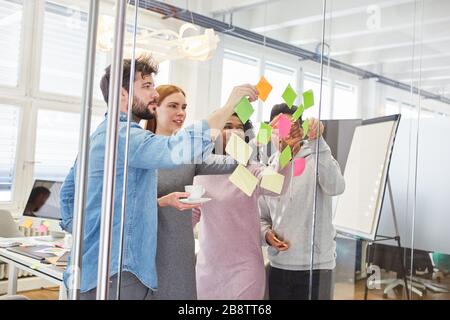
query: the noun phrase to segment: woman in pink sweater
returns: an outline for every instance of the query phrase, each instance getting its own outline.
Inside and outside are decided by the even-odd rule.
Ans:
[[[261,247],[262,241],[260,234],[260,219],[257,204],[258,199],[261,195],[276,196],[279,195],[262,188],[258,185],[250,197],[248,196],[229,181],[229,175],[211,175],[194,177],[194,184],[202,185],[206,191],[204,196],[213,199],[203,204],[201,210],[193,210],[193,225],[200,221],[199,230],[199,245],[200,249],[197,256],[196,269],[197,293],[199,299],[229,299],[254,300],[263,299],[265,288],[265,269]],[[251,125],[248,121],[245,126],[234,114],[228,121],[222,132],[222,148],[224,149],[231,131],[236,134],[244,135],[244,130]],[[251,160],[246,168],[260,180],[266,166]],[[299,129],[292,126],[289,145],[299,145],[301,137]],[[280,171],[285,177],[282,194],[286,189],[290,179],[291,165],[288,165]],[[277,165],[274,169],[279,170]],[[247,136],[249,131],[245,130]]]

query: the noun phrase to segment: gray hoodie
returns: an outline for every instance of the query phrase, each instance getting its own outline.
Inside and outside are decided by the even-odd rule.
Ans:
[[[306,164],[303,174],[292,178],[289,188],[286,193],[277,198],[265,196],[259,199],[259,205],[261,217],[261,232],[263,243],[266,247],[265,234],[269,229],[273,229],[278,236],[290,244],[289,250],[279,251],[272,247],[268,247],[268,256],[271,266],[287,270],[309,270],[310,266],[312,224],[316,147],[316,141],[306,141],[300,151],[294,158],[305,158]],[[319,159],[316,222],[314,249],[314,269],[333,269],[335,265],[335,252],[336,248],[335,237],[335,230],[332,224],[332,196],[342,194],[345,188],[345,183],[339,165],[332,155],[330,149],[322,136],[319,140]],[[270,161],[280,156],[278,152],[272,156]]]

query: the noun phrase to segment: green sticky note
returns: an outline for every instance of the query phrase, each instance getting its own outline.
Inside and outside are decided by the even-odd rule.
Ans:
[[[308,90],[303,93],[303,102],[304,108],[305,110],[313,106],[314,104],[314,95],[312,90]]]
[[[289,83],[282,95],[283,100],[285,101],[289,108],[291,108],[297,96],[296,92],[293,89],[290,85]]]
[[[292,154],[291,147],[288,145],[282,152],[279,159],[280,167],[283,168],[287,165],[292,158]]]
[[[243,97],[235,108],[234,110],[240,119],[244,124],[248,121],[252,114],[253,114],[254,110],[252,106],[247,97]]]
[[[268,143],[271,139],[272,131],[272,127],[269,125],[265,123],[261,123],[261,125],[256,139],[257,141],[258,142],[262,144],[267,145]]]
[[[304,111],[304,109],[303,105],[300,105],[292,116],[292,120],[295,121],[296,121],[300,118]]]
[[[303,132],[303,138],[308,134],[309,130],[309,119],[307,119],[303,122],[302,126],[304,134]]]

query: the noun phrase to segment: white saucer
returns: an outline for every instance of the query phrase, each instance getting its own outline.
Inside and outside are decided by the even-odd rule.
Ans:
[[[207,202],[211,200],[211,198],[202,198],[191,200],[187,198],[183,198],[185,199],[180,199],[180,202],[188,204],[196,204],[203,203]]]

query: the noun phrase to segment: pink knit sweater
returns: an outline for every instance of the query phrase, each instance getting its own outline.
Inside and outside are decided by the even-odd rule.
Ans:
[[[257,204],[258,199],[261,195],[278,196],[258,185],[250,198],[227,179],[231,175],[211,175],[194,177],[194,183],[204,186],[206,190],[205,196],[213,199],[202,205],[201,214],[201,220],[198,213],[193,215],[193,224],[200,220],[199,241],[200,249],[197,256],[196,271],[197,291],[198,299],[248,299],[255,300],[263,298],[265,289],[265,269],[261,247],[260,220]],[[257,164],[246,166],[253,174],[260,179],[265,166]],[[289,165],[280,172],[286,176],[282,192],[286,191],[289,181],[291,166]]]

